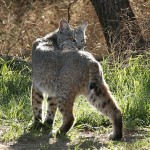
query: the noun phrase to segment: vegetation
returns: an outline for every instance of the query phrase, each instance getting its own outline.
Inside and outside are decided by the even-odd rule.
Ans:
[[[74,112],[76,118],[76,122],[74,126],[69,133],[68,136],[71,142],[75,142],[74,149],[82,148],[82,144],[86,141],[87,148],[91,148],[96,149],[101,146],[106,149],[113,149],[114,145],[120,149],[122,147],[125,149],[135,149],[140,147],[143,148],[143,145],[147,150],[150,145],[149,144],[148,132],[150,132],[149,126],[150,124],[150,96],[149,92],[150,86],[150,52],[145,55],[134,58],[129,58],[128,61],[119,63],[118,61],[109,59],[104,60],[102,63],[105,78],[117,100],[122,110],[123,114],[124,123],[125,131],[124,129],[125,136],[123,140],[124,142],[113,142],[109,141],[105,142],[101,145],[97,145],[94,141],[95,140],[90,138],[91,144],[88,145],[87,139],[83,136],[79,136],[82,132],[83,134],[91,132],[89,133],[95,137],[95,138],[107,132],[111,131],[111,125],[106,117],[99,115],[99,112],[88,103],[82,96],[77,98],[75,105]],[[31,71],[29,67],[25,67],[21,70],[15,69],[10,66],[8,61],[1,59],[0,64],[1,67],[0,74],[0,126],[3,127],[3,133],[0,140],[4,142],[15,140],[26,134],[29,134],[29,126],[32,122],[32,112],[30,102],[30,94],[31,80],[30,73]],[[143,134],[142,138],[134,142],[130,142],[130,135],[126,135],[130,130],[134,133],[136,133],[136,129],[140,129],[137,134]],[[59,111],[56,116],[54,128],[57,129],[61,122],[61,117]],[[30,135],[28,138],[34,140],[38,137],[41,136],[41,132]],[[44,143],[40,146],[48,149],[48,142],[46,146]],[[66,140],[63,136],[61,140]],[[69,144],[67,147],[69,148]]]
[[[109,141],[107,133],[111,132],[111,124],[107,118],[103,116],[81,96],[77,98],[74,109],[74,113],[76,117],[74,126],[65,137],[59,138],[61,139],[53,138],[48,141],[47,134],[40,132],[42,131],[30,133],[29,128],[32,121],[32,113],[30,101],[31,75],[31,69],[29,63],[24,62],[20,59],[14,59],[13,61],[11,56],[18,56],[27,60],[31,60],[31,50],[32,44],[35,39],[55,30],[58,26],[58,23],[61,18],[68,18],[68,10],[69,6],[72,1],[62,0],[53,1],[47,0],[28,0],[24,1],[12,0],[2,0],[0,7],[1,11],[0,28],[0,109],[0,149],[25,149],[29,150],[32,146],[32,150],[59,149],[91,149],[98,150],[96,149],[112,150],[116,149],[129,150],[148,150],[150,146],[150,51],[143,49],[130,52],[132,50],[131,46],[137,41],[132,37],[134,43],[128,44],[127,40],[122,40],[124,46],[127,46],[128,51],[125,51],[123,56],[121,49],[121,54],[118,59],[112,55],[108,58],[103,60],[102,64],[105,78],[113,94],[116,98],[123,113],[124,133],[124,139],[120,142],[115,142]],[[87,41],[87,49],[99,60],[103,57],[108,56],[108,50],[99,20],[90,1],[86,0],[79,0],[70,6],[70,24],[74,27],[83,21],[88,21],[89,25],[86,34],[88,38]],[[150,5],[148,0],[132,0],[130,2],[131,6],[139,25],[143,37],[148,47],[150,26],[149,25],[149,21]],[[54,129],[57,129],[61,122],[61,114],[58,112],[55,120]],[[126,34],[125,29],[129,29],[128,22],[128,18],[122,21],[124,27],[122,31]],[[120,44],[122,47],[122,43],[119,42],[115,43],[110,43],[112,51]],[[138,54],[143,54],[135,57],[130,57]],[[110,31],[109,36],[113,35]]]
[[[68,19],[68,8],[70,3],[75,0],[55,0],[57,1],[49,0],[24,0],[26,1],[20,0],[2,0],[0,7],[1,12],[0,27],[0,54],[7,54],[15,56],[18,56],[23,58],[30,59],[31,49],[33,41],[38,37],[44,36],[46,34],[53,31],[58,27],[58,23],[62,17]],[[90,0],[78,0],[73,4],[71,5],[70,12],[70,25],[74,27],[79,25],[82,21],[88,21],[88,26],[86,34],[87,36],[87,49],[93,54],[97,57],[100,58],[108,55],[108,50],[104,36],[103,31],[99,22],[99,20]],[[133,11],[140,27],[144,40],[149,41],[149,35],[150,28],[149,24],[150,18],[149,20],[150,9],[149,0],[130,0],[130,4]],[[132,34],[132,29],[128,24],[129,19],[125,18],[126,19],[120,22],[125,26],[118,28],[121,33],[122,30],[123,34],[127,34],[126,30],[130,29]],[[132,45],[127,42],[129,39],[120,40],[124,43],[121,43],[123,48],[126,44],[129,51],[131,46]],[[112,53],[115,49],[120,43],[114,43],[111,38],[111,47]],[[134,39],[134,43],[131,44],[135,46],[136,40],[133,35],[130,39]],[[110,22],[116,18],[114,15],[114,18],[108,19]],[[109,29],[109,37],[113,36]],[[108,6],[103,4],[100,6]],[[116,4],[120,3],[118,0]],[[107,10],[106,14],[110,12]],[[112,13],[110,15],[114,14],[114,10]],[[102,3],[106,3],[104,0]],[[118,9],[118,6],[114,7]],[[115,1],[113,0],[110,4]],[[119,7],[123,6],[121,4]],[[109,5],[109,7],[114,8]],[[122,49],[119,50],[122,52]],[[117,25],[114,29],[116,29]],[[116,40],[118,39],[116,36]]]

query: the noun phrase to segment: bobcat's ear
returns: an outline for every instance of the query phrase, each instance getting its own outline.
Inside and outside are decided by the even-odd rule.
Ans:
[[[83,22],[80,26],[79,24],[79,29],[80,29],[85,32],[86,29],[88,25],[88,24],[87,20],[86,22]]]
[[[70,25],[68,23],[65,19],[61,19],[59,24],[59,28],[60,30],[64,29],[67,30],[65,29],[70,29]]]

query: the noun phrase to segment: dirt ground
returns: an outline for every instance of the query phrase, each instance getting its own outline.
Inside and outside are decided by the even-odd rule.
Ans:
[[[70,150],[77,149],[92,149],[96,148],[98,149],[109,146],[108,145],[108,141],[109,142],[107,134],[100,134],[90,131],[86,132],[79,132],[78,135],[75,136],[74,140],[72,140],[67,136],[59,138],[50,138],[45,134],[36,136],[30,133],[20,136],[18,140],[11,142],[6,143],[2,143],[2,141],[0,141],[0,150],[47,150],[45,149],[54,150],[65,150],[72,149]],[[124,132],[124,136],[121,142],[120,143],[132,144],[136,142],[138,140],[146,138],[145,135],[147,134],[146,131],[142,130],[138,131],[134,130],[125,130]],[[1,136],[4,130],[0,129],[0,136]]]

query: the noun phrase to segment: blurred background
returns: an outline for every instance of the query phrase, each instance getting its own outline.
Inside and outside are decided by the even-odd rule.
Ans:
[[[46,34],[53,31],[58,28],[59,19],[63,18],[68,19],[68,7],[72,0],[0,0],[0,54],[6,54],[20,57],[27,60],[31,58],[31,49],[33,41],[38,37],[44,36]],[[79,0],[70,6],[70,20],[69,22],[72,27],[76,27],[77,26],[84,21],[88,21],[88,27],[86,32],[87,38],[88,36],[87,43],[87,49],[91,52],[96,56],[100,58],[108,55],[107,47],[99,21],[93,6],[89,0]],[[137,20],[142,31],[142,36],[143,34],[144,39],[150,39],[150,5],[148,0],[130,0],[132,9],[135,14]]]

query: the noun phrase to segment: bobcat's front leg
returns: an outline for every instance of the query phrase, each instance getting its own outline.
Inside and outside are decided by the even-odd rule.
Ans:
[[[33,84],[32,89],[32,104],[33,114],[34,120],[33,124],[31,128],[32,129],[30,130],[35,129],[39,130],[42,126],[42,110],[43,96],[41,92],[36,88],[35,88]]]
[[[74,121],[73,110],[73,105],[74,99],[65,98],[64,96],[62,97],[57,97],[58,108],[60,112],[61,113],[63,118],[63,122],[61,126],[55,134],[57,135],[55,136],[63,135],[67,133],[70,129],[72,126]],[[52,133],[51,131],[50,136],[53,136],[53,132]]]
[[[47,108],[46,117],[44,123],[43,128],[46,132],[46,130],[51,130],[52,128],[52,127],[54,120],[55,115],[57,108],[57,103],[55,98],[53,97],[48,97],[47,100]]]

